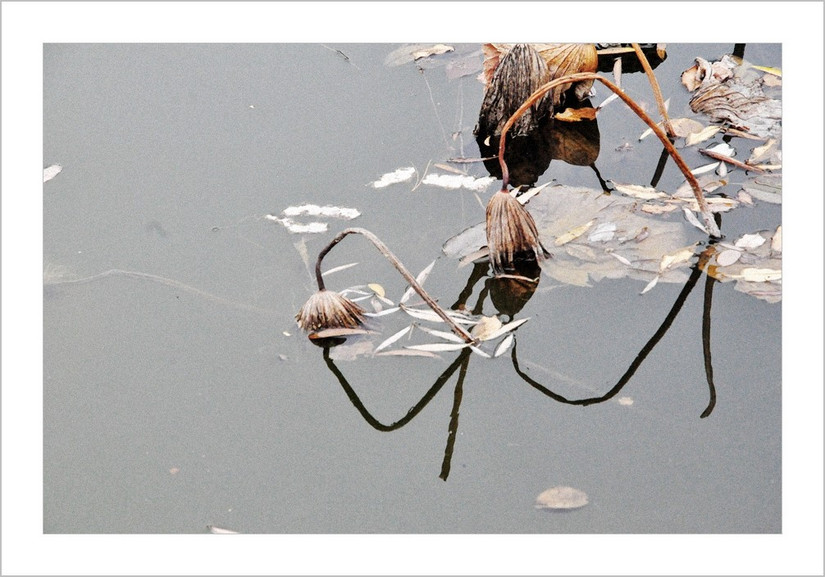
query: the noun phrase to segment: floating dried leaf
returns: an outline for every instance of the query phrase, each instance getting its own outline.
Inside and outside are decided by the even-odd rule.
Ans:
[[[207,527],[211,534],[240,534],[236,531],[230,530],[212,525],[208,525]]]
[[[586,493],[578,489],[567,486],[556,486],[543,491],[537,498],[535,506],[537,509],[566,510],[580,508],[588,504],[588,497]]]
[[[617,225],[613,222],[605,222],[600,224],[589,234],[588,239],[591,242],[604,242],[612,240],[615,236]]]
[[[399,331],[388,338],[379,345],[374,349],[374,353],[377,353],[382,350],[390,346],[402,338],[409,333],[412,328],[412,324]]]
[[[737,250],[731,249],[727,249],[720,252],[716,255],[716,262],[718,266],[728,266],[733,264],[739,260],[743,252]]]
[[[386,293],[382,285],[381,285],[377,283],[370,283],[366,286],[369,288],[377,295],[380,297],[384,297]]]
[[[63,167],[58,164],[54,164],[44,169],[43,174],[43,181],[44,183],[54,178],[58,174],[62,171]]]
[[[644,294],[648,292],[654,288],[658,282],[661,276],[657,275],[644,287],[640,294]]]
[[[767,240],[763,236],[757,233],[751,234],[746,234],[741,237],[735,241],[734,245],[739,248],[750,249],[758,247],[762,245]]]
[[[649,186],[626,184],[618,183],[612,181],[615,189],[625,195],[644,200],[649,200],[666,198],[670,198],[670,195],[658,191],[654,188]]]
[[[415,279],[417,283],[422,287],[434,267],[436,260],[434,260],[417,275]],[[411,298],[415,291],[412,287],[408,287],[407,289],[400,299],[399,304],[404,304]]]
[[[555,120],[567,122],[578,122],[584,120],[596,120],[597,110],[591,107],[584,107],[575,109],[571,108],[567,108],[563,111],[554,115]]]
[[[405,347],[406,349],[411,350],[429,352],[448,352],[460,350],[469,346],[467,343],[434,343],[430,344],[412,345]]]
[[[771,250],[775,252],[782,252],[782,227],[780,224],[777,228],[773,236],[771,244]]]
[[[451,332],[436,330],[422,325],[417,327],[424,332],[442,339],[450,341],[456,343],[465,343],[464,339]]]
[[[717,125],[710,125],[697,132],[689,134],[685,137],[685,143],[687,147],[707,140],[714,136],[722,128]]]
[[[496,348],[493,355],[494,357],[498,357],[502,355],[508,351],[511,347],[514,341],[514,335],[510,334],[503,339]]]
[[[595,223],[595,219],[592,219],[584,224],[580,225],[557,237],[554,243],[557,246],[561,246],[577,238],[583,234]]]
[[[438,44],[424,48],[416,49],[410,53],[414,61],[423,58],[431,56],[438,55],[454,51],[453,47],[443,44]]]
[[[502,335],[515,330],[517,328],[529,320],[529,318],[524,318],[505,324],[494,330],[482,336],[474,335],[479,337],[480,340],[485,341],[492,340]]]

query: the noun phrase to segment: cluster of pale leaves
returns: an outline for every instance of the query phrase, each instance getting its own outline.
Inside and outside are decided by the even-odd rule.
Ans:
[[[530,319],[526,318],[504,323],[496,316],[472,315],[462,311],[444,310],[452,321],[468,330],[474,341],[469,343],[448,329],[444,320],[427,306],[416,302],[416,292],[409,286],[397,301],[388,298],[382,285],[374,283],[346,288],[341,294],[368,310],[365,316],[374,319],[379,319],[386,325],[387,320],[402,318],[403,327],[376,344],[374,339],[352,339],[334,349],[333,355],[336,360],[351,360],[360,356],[413,356],[438,358],[440,353],[456,352],[469,348],[474,354],[488,359],[501,356],[510,349],[514,341],[514,331]],[[342,336],[373,335],[376,331],[369,326],[361,329],[332,329],[317,332],[313,338],[324,338]],[[438,261],[434,261],[418,274],[416,281],[422,286]],[[353,266],[349,264],[326,271],[325,276]]]

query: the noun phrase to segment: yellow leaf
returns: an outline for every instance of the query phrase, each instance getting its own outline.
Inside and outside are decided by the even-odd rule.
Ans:
[[[577,238],[586,232],[594,223],[596,219],[593,219],[586,223],[573,228],[567,232],[557,237],[555,241],[555,246],[561,246]]]
[[[576,109],[567,108],[562,112],[555,114],[554,118],[561,121],[570,122],[577,122],[583,120],[594,120],[596,117],[596,108],[588,107]]]
[[[385,295],[385,291],[383,287],[379,284],[375,283],[371,283],[367,285],[374,293],[380,297],[384,297]]]

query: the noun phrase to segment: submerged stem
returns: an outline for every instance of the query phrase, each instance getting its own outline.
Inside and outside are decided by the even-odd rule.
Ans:
[[[698,204],[710,236],[717,238],[721,238],[721,233],[711,213],[701,188],[693,174],[664,131],[625,92],[608,80],[596,73],[583,72],[568,75],[553,80],[541,86],[518,108],[503,126],[500,137],[498,158],[502,170],[503,190],[506,190],[509,179],[509,174],[504,158],[506,138],[506,133],[521,116],[537,101],[553,88],[559,85],[574,82],[589,80],[598,80],[625,102],[637,116],[647,124],[659,139],[690,185]]]

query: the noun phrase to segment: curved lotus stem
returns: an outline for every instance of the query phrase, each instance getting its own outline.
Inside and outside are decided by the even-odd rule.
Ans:
[[[367,237],[379,251],[398,271],[409,285],[442,320],[448,324],[453,332],[468,343],[476,342],[474,338],[454,321],[426,292],[399,260],[386,246],[380,239],[371,232],[362,228],[349,228],[340,232],[319,254],[317,258],[315,271],[319,290],[324,290],[324,283],[321,271],[321,266],[323,259],[330,251],[336,245],[347,236],[351,234],[357,234]]]
[[[721,238],[721,233],[711,213],[701,188],[691,171],[666,134],[625,92],[605,78],[595,73],[584,72],[569,75],[555,79],[538,88],[513,114],[504,125],[501,132],[498,157],[502,172],[503,185],[501,190],[506,190],[509,183],[509,173],[504,158],[506,138],[506,133],[512,126],[532,105],[549,91],[558,85],[586,80],[598,80],[613,92],[630,107],[633,112],[648,125],[661,142],[689,183],[702,213],[706,228],[712,237]]]

